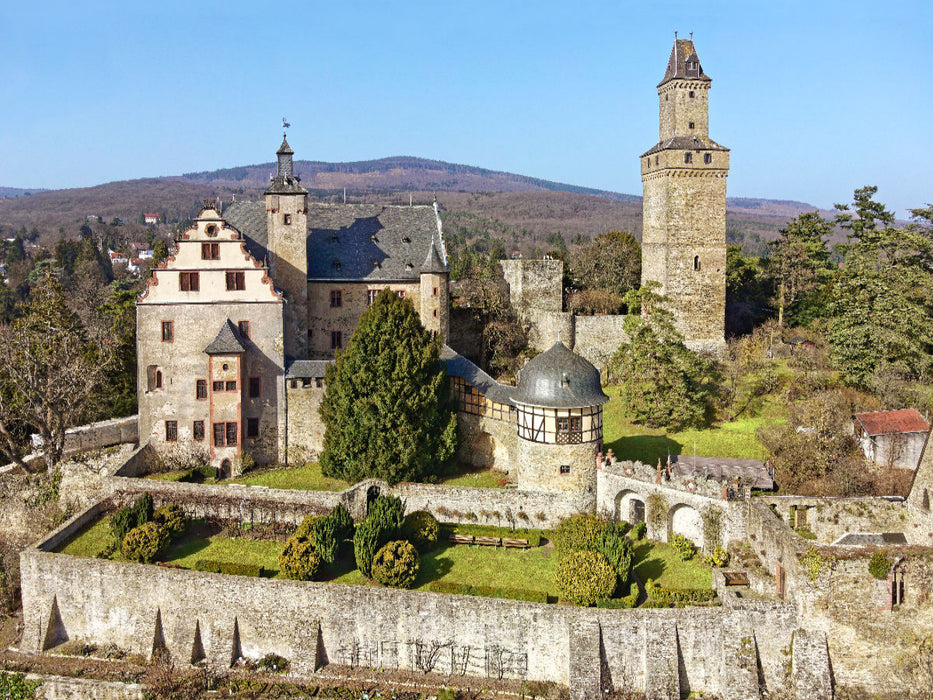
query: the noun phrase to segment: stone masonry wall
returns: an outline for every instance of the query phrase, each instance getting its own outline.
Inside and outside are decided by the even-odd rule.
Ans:
[[[620,344],[628,340],[624,327],[626,315],[584,316],[578,315],[574,317],[575,326],[573,350],[596,366],[604,374],[609,361],[618,348]]]
[[[287,422],[287,434],[286,461],[290,464],[295,464],[316,458],[322,452],[325,428],[320,413],[320,408],[325,392],[323,381],[318,382],[312,379],[310,385],[304,386],[301,380],[297,380],[295,387],[290,386],[293,380],[285,379]]]
[[[509,288],[509,297],[514,308],[553,312],[561,312],[563,305],[563,292],[562,288],[563,260],[503,260],[499,263]]]
[[[124,443],[133,443],[138,442],[138,414],[126,417],[111,419],[68,429],[66,432],[64,449],[66,454],[103,448]],[[33,448],[41,448],[42,440],[37,433],[31,436]]]

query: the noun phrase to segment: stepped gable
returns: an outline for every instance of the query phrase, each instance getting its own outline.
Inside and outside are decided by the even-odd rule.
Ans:
[[[559,339],[551,348],[532,359],[519,373],[518,386],[512,397],[512,402],[533,406],[552,408],[569,408],[601,405],[609,401],[609,397],[602,391],[599,372],[589,361],[571,351]]]
[[[416,281],[424,270],[434,246],[436,261],[429,266],[446,272],[444,261],[439,253],[437,216],[432,206],[400,206],[357,204],[330,204],[310,203],[308,207],[307,218],[308,280]],[[245,235],[248,250],[260,261],[267,257],[268,235],[264,202],[235,202],[225,209],[224,218]]]

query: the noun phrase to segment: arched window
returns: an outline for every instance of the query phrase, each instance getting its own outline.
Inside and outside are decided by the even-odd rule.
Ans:
[[[163,389],[163,376],[161,370],[156,370],[155,377],[155,389]]]
[[[695,271],[699,271],[701,269],[701,265],[700,261],[699,256],[695,256],[694,259],[694,269]]]

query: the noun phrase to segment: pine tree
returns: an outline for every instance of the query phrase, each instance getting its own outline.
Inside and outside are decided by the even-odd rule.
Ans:
[[[449,405],[447,375],[439,359],[440,340],[424,329],[410,301],[385,288],[363,315],[345,351],[338,353],[336,364],[328,368],[326,379],[327,389],[322,405],[321,415],[325,426],[324,446],[320,460],[323,473],[352,483],[365,478],[381,478],[392,484],[405,480],[431,480],[454,453],[456,438],[456,418]]]

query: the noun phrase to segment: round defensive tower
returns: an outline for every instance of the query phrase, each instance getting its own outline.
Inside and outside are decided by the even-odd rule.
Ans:
[[[518,464],[517,485],[519,489],[580,494],[582,510],[595,508],[597,455],[602,450],[602,405],[610,399],[602,390],[598,370],[588,361],[570,350],[559,340],[551,348],[532,359],[520,372],[517,388],[511,399],[516,409],[518,436]]]

